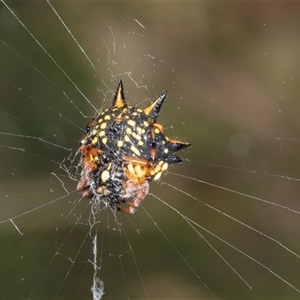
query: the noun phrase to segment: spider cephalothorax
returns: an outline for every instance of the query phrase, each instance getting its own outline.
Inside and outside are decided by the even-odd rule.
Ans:
[[[140,203],[145,197],[149,190],[149,182],[160,178],[163,172],[167,170],[169,164],[178,163],[183,161],[173,153],[190,145],[190,144],[171,139],[164,135],[162,125],[156,122],[161,107],[166,98],[166,92],[163,92],[159,98],[143,110],[126,104],[122,81],[120,81],[111,108],[105,110],[99,114],[87,125],[85,134],[81,140],[79,149],[82,154],[82,173],[77,189],[83,192],[83,196],[87,198],[106,198],[109,205],[114,208],[123,212],[131,214],[135,212]],[[125,207],[121,207],[121,203],[126,203]]]

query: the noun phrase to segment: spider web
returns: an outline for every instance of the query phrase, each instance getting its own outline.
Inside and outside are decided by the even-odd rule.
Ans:
[[[300,251],[298,239],[300,224],[298,149],[300,145],[298,103],[299,3],[164,3],[26,2],[1,2],[0,13],[1,81],[0,134],[1,168],[0,219],[1,295],[3,299],[64,299],[169,298],[185,299],[190,298],[299,298],[300,294]],[[191,142],[193,147],[178,154],[184,159],[183,164],[172,167],[159,183],[151,183],[150,193],[133,216],[117,213],[102,203],[92,203],[75,190],[80,174],[78,144],[86,125],[96,112],[109,107],[119,79],[125,82],[125,95],[128,103],[144,107],[165,89],[170,92],[159,118],[168,136]]]

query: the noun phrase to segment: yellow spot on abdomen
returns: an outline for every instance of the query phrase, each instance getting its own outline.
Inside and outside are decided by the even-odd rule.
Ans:
[[[100,131],[99,134],[100,138],[101,137],[105,135],[105,131]]]
[[[139,150],[138,150],[133,144],[130,149],[131,149],[132,152],[138,156],[142,155],[141,154]]]
[[[105,129],[107,125],[107,123],[102,123],[100,126],[101,129]]]
[[[160,178],[162,174],[162,172],[159,172],[154,176],[153,180],[157,180],[160,179]]]
[[[101,178],[102,182],[106,182],[109,178],[110,176],[110,172],[108,170],[104,170],[101,174]]]
[[[96,144],[98,140],[98,138],[96,137],[94,137],[91,142],[92,144]]]
[[[157,135],[158,134],[160,133],[160,130],[157,128],[155,128],[154,131]]]
[[[168,163],[165,162],[165,164],[164,162],[161,168],[162,171],[164,171],[168,169]]]
[[[145,168],[139,165],[135,165],[134,170],[135,170],[135,174],[136,174],[138,178],[142,178],[145,177],[146,173],[146,172]]]
[[[129,123],[127,124],[133,127],[137,124],[136,123],[134,120],[130,120],[126,123]]]

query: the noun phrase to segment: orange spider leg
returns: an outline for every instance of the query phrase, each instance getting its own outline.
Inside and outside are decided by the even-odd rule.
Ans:
[[[83,193],[83,197],[88,198],[92,198],[93,194],[89,186],[88,187],[89,176],[90,172],[96,170],[98,167],[100,150],[95,148],[89,147],[91,146],[82,145],[79,149],[82,153],[82,159],[83,169],[81,174],[81,178],[77,186],[77,190],[81,191],[85,191]]]
[[[138,165],[148,167],[148,163],[149,163],[147,160],[139,158],[127,156],[124,156],[124,159],[126,163],[132,163],[134,165]]]
[[[128,206],[128,208],[120,207],[113,207],[124,213],[131,214],[132,214],[136,211],[141,202],[149,192],[149,185],[148,181],[144,181],[143,183],[136,183],[128,179],[125,186],[125,190],[126,192],[119,201],[124,203],[124,204]],[[126,198],[131,198],[134,197],[133,201],[126,200]]]

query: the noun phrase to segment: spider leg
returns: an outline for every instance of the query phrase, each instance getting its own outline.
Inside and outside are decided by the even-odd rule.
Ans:
[[[127,214],[134,214],[141,202],[145,197],[148,193],[149,189],[149,185],[148,181],[144,181],[143,183],[136,183],[128,179],[126,183],[126,189],[125,187],[126,193],[122,194],[118,201],[123,203],[129,207],[122,207],[114,205],[111,206],[116,209],[118,209],[117,210]],[[129,198],[133,198],[133,200],[126,200]]]
[[[77,190],[83,192],[83,197],[86,198],[92,198],[93,194],[93,193],[90,186],[88,182],[89,182],[89,174],[88,170],[83,169],[85,170],[82,171],[81,178],[77,186]]]
[[[134,214],[137,209],[138,208],[131,207],[125,208],[117,206],[118,207],[111,206],[114,208],[119,211],[123,213],[130,214]]]

